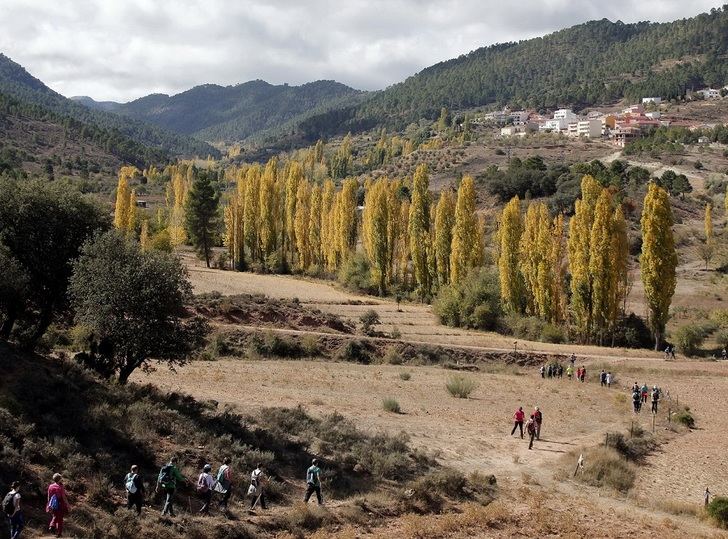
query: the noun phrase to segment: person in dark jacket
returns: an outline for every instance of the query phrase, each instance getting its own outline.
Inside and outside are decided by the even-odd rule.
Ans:
[[[137,465],[132,465],[130,471],[126,476],[124,482],[127,495],[127,509],[136,508],[137,514],[141,514],[144,498],[145,490],[142,478],[139,474]]]

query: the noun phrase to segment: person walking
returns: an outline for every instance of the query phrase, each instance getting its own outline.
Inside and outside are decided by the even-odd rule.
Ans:
[[[202,507],[199,511],[200,514],[209,515],[210,505],[212,497],[215,481],[211,473],[212,467],[210,464],[205,464],[198,478],[196,489],[203,503]]]
[[[649,391],[649,389],[646,383],[642,386],[641,390],[641,394],[642,404],[647,403]]]
[[[529,436],[529,444],[528,449],[531,450],[533,446],[534,439],[536,435],[536,425],[533,413],[526,424],[526,429]]]
[[[219,505],[222,511],[227,511],[229,501],[233,491],[232,471],[230,465],[231,461],[231,457],[225,457],[222,464],[218,470],[216,477],[216,483],[215,490],[216,490],[222,493],[222,498]]]
[[[570,363],[573,371],[573,367],[575,366],[576,357],[574,353],[572,353],[570,359]]]
[[[10,532],[10,539],[20,539],[25,523],[21,505],[20,482],[16,481],[11,484],[11,489],[6,495],[3,500],[3,511],[7,516],[9,520]]]
[[[576,381],[581,381],[581,367],[578,367],[576,371]]]
[[[612,375],[611,372],[607,372],[606,377],[606,384],[608,388],[611,388],[612,379]]]
[[[706,488],[704,492],[704,505],[707,507],[709,505],[710,501],[710,497],[712,494],[709,490],[709,489],[706,485]]]
[[[582,366],[581,371],[580,381],[583,383],[585,382],[586,374],[586,370],[585,366]]]
[[[635,391],[633,391],[632,396],[634,411],[635,413],[639,413],[641,408],[641,395],[639,389]]]
[[[602,369],[600,375],[600,386],[603,387],[606,385],[606,373],[604,369]]]
[[[658,387],[655,385],[652,390],[651,395],[651,402],[652,404],[651,411],[653,414],[657,414],[658,410],[658,402],[660,397],[659,392],[660,394]]]
[[[159,473],[155,492],[158,492],[160,487],[163,489],[165,496],[165,501],[162,512],[163,516],[167,514],[173,517],[175,516],[174,507],[174,498],[178,482],[190,482],[182,476],[177,466],[177,457],[173,456],[167,464],[162,467]]]
[[[124,481],[127,498],[127,509],[135,507],[138,515],[141,515],[145,490],[143,482],[138,472],[138,465],[132,465],[129,473],[125,477]]]
[[[533,414],[535,423],[536,431],[536,439],[540,441],[540,434],[543,418],[542,413],[539,408],[540,407],[536,407]]]
[[[250,510],[253,510],[257,503],[260,503],[262,509],[266,510],[265,486],[267,483],[267,477],[263,470],[262,464],[258,463],[255,469],[251,474],[251,484],[249,490],[251,494],[251,503]]]
[[[675,358],[675,345],[671,346],[670,351],[671,359],[674,360]]]
[[[574,372],[573,365],[572,367],[571,365],[567,367],[566,372],[568,379],[571,380]]]
[[[307,488],[303,503],[307,503],[314,492],[316,493],[318,504],[322,506],[323,502],[321,491],[320,478],[321,469],[318,466],[318,460],[313,458],[312,465],[307,469],[306,476]]]
[[[523,440],[524,435],[523,434],[523,425],[525,414],[521,406],[520,405],[518,409],[514,414],[513,418],[514,420],[514,424],[513,428],[511,432],[511,437],[515,432],[518,427],[520,430],[520,436]]]
[[[70,505],[68,502],[66,492],[63,483],[63,479],[60,473],[53,474],[52,482],[47,489],[47,499],[46,512],[50,513],[52,517],[49,526],[48,533],[55,533],[57,537],[61,537],[63,532],[64,518],[70,510]]]
[[[540,368],[540,374],[542,378],[545,378],[545,367],[542,365]]]
[[[562,364],[559,364],[558,367],[558,375],[559,379],[561,379],[563,378],[564,368]]]

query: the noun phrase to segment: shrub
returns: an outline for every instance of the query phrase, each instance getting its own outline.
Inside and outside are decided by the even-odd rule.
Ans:
[[[311,357],[318,356],[321,352],[318,337],[314,335],[304,335],[301,340],[301,346],[305,355]]]
[[[366,364],[370,363],[370,354],[362,342],[357,340],[351,340],[344,344],[337,353],[337,359],[344,361],[347,361]]]
[[[728,497],[715,496],[706,508],[708,515],[720,526],[724,528],[728,527]]]
[[[392,339],[396,339],[396,340],[400,339],[402,335],[401,332],[397,326],[393,326],[393,328],[390,335]]]
[[[380,323],[380,318],[378,312],[373,309],[369,309],[361,315],[359,320],[362,324],[362,330],[365,335],[369,335],[373,333],[373,327]]]
[[[695,355],[703,343],[705,336],[703,329],[699,326],[694,324],[690,324],[678,328],[675,333],[674,338],[678,348],[684,355],[691,357]]]
[[[634,313],[630,313],[628,316],[620,320],[614,332],[615,338],[615,346],[631,348],[653,348],[654,344],[653,338],[650,330],[643,319]]]
[[[626,492],[632,488],[635,480],[635,466],[627,462],[614,448],[596,447],[585,452],[585,460],[583,472],[577,475],[580,480],[590,485],[599,487],[608,486],[620,492]]]
[[[565,336],[564,331],[561,327],[551,324],[546,324],[541,331],[540,340],[544,342],[557,344],[561,344],[566,340]]]
[[[362,253],[357,253],[347,259],[342,266],[338,274],[338,279],[341,284],[348,289],[357,292],[363,292],[373,294],[378,293],[378,288],[372,279],[371,267],[366,257]]]
[[[477,386],[476,381],[472,379],[459,374],[449,377],[446,383],[446,388],[450,395],[459,398],[467,398]]]
[[[404,381],[409,381],[411,378],[411,373],[406,371],[399,373],[399,378]]]
[[[403,362],[403,358],[395,346],[392,346],[387,349],[383,358],[384,362],[388,364],[397,365],[401,365]]]
[[[443,324],[452,326],[488,330],[496,328],[502,314],[499,283],[497,275],[494,271],[484,268],[478,268],[472,270],[463,281],[457,284],[443,287],[438,294],[433,305],[433,310]]]
[[[393,398],[385,398],[382,402],[383,409],[388,412],[399,414],[401,413],[401,408],[397,400]]]
[[[722,348],[728,347],[728,329],[724,329],[717,332],[716,337],[716,342],[717,342],[719,346],[724,347]]]
[[[691,429],[695,427],[695,420],[689,409],[685,408],[684,410],[674,413],[673,419],[677,422]]]

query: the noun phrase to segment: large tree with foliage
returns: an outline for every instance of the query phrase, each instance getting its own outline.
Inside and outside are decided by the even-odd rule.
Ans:
[[[416,170],[413,179],[412,195],[409,218],[409,232],[410,248],[415,278],[419,287],[420,296],[423,298],[430,294],[430,279],[428,263],[428,249],[432,247],[429,241],[430,225],[430,207],[429,178],[426,165],[420,164]]]
[[[669,309],[676,285],[676,273],[677,259],[672,228],[673,218],[669,197],[665,190],[651,182],[644,200],[641,224],[643,241],[640,262],[640,269],[649,311],[649,321],[655,340],[655,349],[659,348],[663,338],[665,325],[669,316]]]
[[[15,290],[23,290],[22,299],[11,308],[0,313],[3,317],[3,338],[8,338],[14,328],[18,327],[18,338],[27,346],[31,348],[35,346],[53,320],[55,315],[67,309],[67,287],[71,272],[70,262],[77,257],[82,244],[96,231],[109,228],[111,224],[107,211],[86,199],[78,192],[64,185],[33,181],[0,180],[0,242],[8,259],[12,260],[12,266],[0,268],[1,280]],[[18,289],[18,283],[26,284]]]
[[[70,281],[69,293],[75,313],[75,322],[91,330],[93,345],[87,356],[87,364],[102,374],[110,377],[116,375],[121,383],[125,383],[136,368],[150,369],[152,360],[166,361],[170,366],[182,364],[189,360],[190,355],[203,341],[208,327],[201,318],[185,318],[185,304],[191,297],[192,290],[185,270],[179,259],[173,255],[156,251],[143,252],[135,241],[129,240],[119,233],[111,231],[96,237],[83,246],[79,259],[73,263],[73,274]]]
[[[185,204],[185,226],[188,236],[196,250],[205,260],[207,267],[210,267],[210,260],[213,246],[217,240],[219,225],[219,194],[211,182],[210,174],[206,171],[198,171],[193,180]]]

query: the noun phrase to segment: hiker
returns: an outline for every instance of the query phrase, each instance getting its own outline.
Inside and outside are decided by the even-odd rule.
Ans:
[[[6,495],[3,500],[3,511],[9,519],[10,531],[10,539],[20,539],[22,531],[24,527],[24,519],[21,505],[20,482],[16,481],[11,484],[11,489]]]
[[[633,392],[632,397],[634,410],[635,414],[640,412],[641,404],[641,396],[639,390]]]
[[[600,386],[604,387],[606,384],[606,373],[604,369],[602,369],[600,375]]]
[[[322,506],[323,502],[321,493],[320,476],[321,471],[318,465],[318,460],[313,458],[312,464],[307,470],[306,474],[307,490],[304,499],[304,503],[308,503],[311,496],[314,492],[316,493],[318,504]]]
[[[266,508],[266,501],[264,489],[265,485],[267,482],[267,477],[264,472],[261,464],[260,463],[256,465],[256,469],[251,474],[251,483],[248,492],[251,497],[251,503],[250,510],[252,511],[255,507],[258,502],[265,511]]]
[[[572,371],[575,364],[576,358],[576,357],[574,353],[573,352],[570,358],[570,361],[572,369]]]
[[[139,516],[141,514],[145,490],[143,482],[138,472],[138,465],[132,465],[130,471],[125,477],[124,482],[127,495],[127,509],[131,509],[132,507],[136,507],[136,511]]]
[[[540,374],[542,378],[545,378],[545,369],[543,365],[540,368]]]
[[[651,397],[652,406],[651,410],[653,414],[657,414],[658,408],[659,394],[659,390],[657,386],[655,385],[652,390]]]
[[[670,349],[670,351],[671,359],[675,360],[675,346],[673,345]]]
[[[606,384],[608,388],[611,388],[612,379],[613,377],[611,373],[612,372],[607,372],[606,377]]]
[[[708,487],[706,487],[704,494],[704,505],[707,507],[709,505],[710,501],[711,492],[710,492]]]
[[[560,379],[564,377],[563,376],[564,369],[563,365],[559,364],[558,369],[558,376]]]
[[[586,374],[586,370],[585,366],[582,366],[580,380],[582,383],[585,382]]]
[[[728,353],[725,347],[724,346],[721,352],[721,356],[723,360],[726,360],[727,358]]]
[[[551,364],[549,364],[547,368],[547,376],[548,378],[552,378],[553,370],[553,368]]]
[[[61,537],[63,529],[64,517],[69,512],[70,508],[63,483],[63,479],[61,473],[55,473],[52,478],[53,482],[49,486],[47,492],[47,499],[46,512],[51,513],[52,517],[49,526],[48,533],[55,533],[57,537]]]
[[[219,505],[222,511],[227,511],[229,501],[233,491],[232,476],[232,472],[230,467],[231,459],[230,457],[225,457],[222,464],[218,470],[216,478],[215,490],[222,493],[223,495]]]
[[[667,345],[664,352],[665,354],[665,360],[668,360],[670,356],[670,347],[671,346]]]
[[[633,385],[632,390],[633,393],[638,392],[639,394],[640,389],[638,384],[636,381]]]
[[[649,391],[649,389],[646,383],[642,385],[641,391],[641,395],[642,403],[647,403]]]
[[[200,514],[209,515],[210,504],[212,497],[215,480],[211,474],[212,466],[209,464],[205,464],[201,473],[198,478],[196,489],[203,502],[203,506],[199,511]]]
[[[175,516],[173,504],[178,481],[181,482],[189,482],[182,476],[177,467],[177,457],[173,456],[168,463],[161,468],[159,474],[155,492],[158,492],[160,485],[165,492],[165,501],[162,512],[163,516],[167,514],[173,517]]]
[[[569,365],[571,366],[567,367],[566,372],[568,379],[571,380],[574,371],[573,370],[573,366]]]
[[[580,381],[581,379],[581,367],[578,367],[576,373],[576,381]]]
[[[528,449],[531,450],[533,445],[534,440],[536,433],[536,426],[533,413],[529,419],[526,424],[526,429],[529,436],[529,445]]]
[[[542,413],[539,408],[540,407],[535,407],[534,414],[533,414],[535,422],[536,432],[536,439],[540,441],[540,435],[541,427],[543,419]]]
[[[520,436],[523,440],[523,423],[525,415],[521,406],[519,406],[518,410],[514,414],[513,418],[514,420],[514,424],[513,428],[511,432],[511,436],[514,434],[517,428],[520,428]]]

